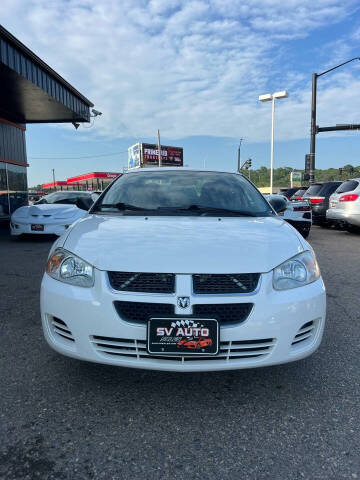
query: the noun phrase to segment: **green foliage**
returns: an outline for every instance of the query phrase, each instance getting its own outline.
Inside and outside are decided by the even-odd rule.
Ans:
[[[315,171],[315,180],[319,181],[346,180],[350,178],[360,177],[360,166],[354,167],[351,165],[344,165],[341,176],[338,168],[330,168],[325,170],[317,169]],[[273,178],[274,187],[290,187],[290,173],[295,169],[288,167],[275,168],[273,173],[274,177]],[[251,170],[250,177],[252,182],[258,187],[267,187],[270,183],[270,169],[263,166],[256,170]],[[303,185],[308,185],[308,182],[302,182]],[[295,170],[300,172],[304,173],[304,170]],[[249,175],[244,171],[245,176]],[[352,168],[354,172],[350,173]]]

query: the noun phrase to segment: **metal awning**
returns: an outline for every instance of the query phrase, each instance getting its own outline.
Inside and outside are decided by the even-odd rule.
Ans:
[[[94,105],[9,32],[0,25],[0,116],[17,123],[53,123],[76,122],[88,122],[90,118],[90,108]]]

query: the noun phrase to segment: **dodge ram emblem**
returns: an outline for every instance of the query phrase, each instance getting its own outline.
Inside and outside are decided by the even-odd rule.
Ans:
[[[190,305],[190,298],[188,297],[178,297],[177,299],[177,303],[178,307],[179,307],[184,309],[189,307]]]

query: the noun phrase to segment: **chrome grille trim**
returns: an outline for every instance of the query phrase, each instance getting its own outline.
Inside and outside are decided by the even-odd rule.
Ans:
[[[266,339],[238,341],[220,342],[219,354],[215,356],[206,356],[156,355],[149,354],[146,350],[146,340],[116,338],[112,337],[106,337],[94,335],[90,337],[90,342],[97,353],[101,356],[111,358],[131,358],[136,361],[149,361],[156,360],[186,362],[223,360],[221,361],[242,360],[249,358],[257,358],[261,359],[269,355],[276,344],[276,339]]]

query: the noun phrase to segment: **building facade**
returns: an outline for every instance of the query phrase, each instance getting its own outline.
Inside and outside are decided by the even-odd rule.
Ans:
[[[93,104],[9,32],[0,25],[0,219],[7,219],[15,209],[27,203],[27,164],[25,133],[27,123],[63,123],[90,122],[90,108]]]
[[[9,213],[26,203],[27,199],[27,168],[25,134],[25,127],[5,120],[0,117],[0,218],[8,217]]]

